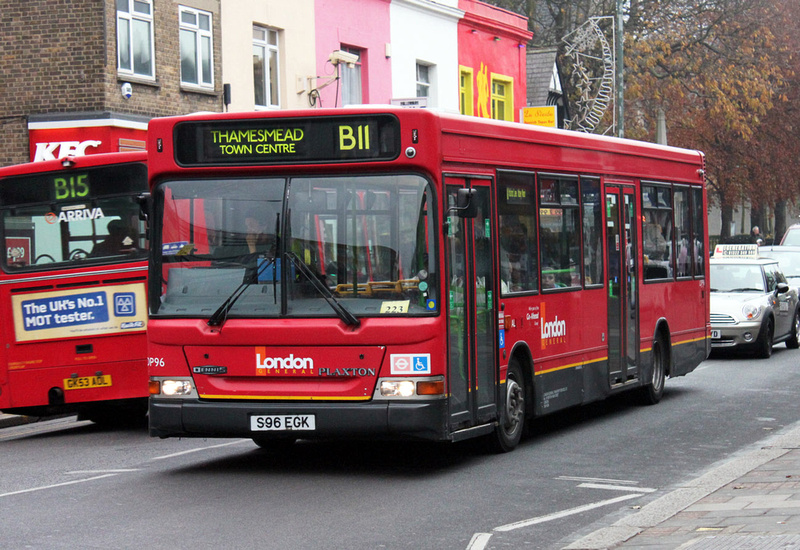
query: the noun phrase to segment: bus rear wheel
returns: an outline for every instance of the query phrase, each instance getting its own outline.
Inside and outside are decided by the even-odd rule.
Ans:
[[[505,399],[502,408],[502,412],[493,439],[493,446],[497,452],[508,452],[514,449],[519,443],[522,437],[526,413],[525,384],[520,365],[517,360],[512,360],[509,364],[507,373]]]

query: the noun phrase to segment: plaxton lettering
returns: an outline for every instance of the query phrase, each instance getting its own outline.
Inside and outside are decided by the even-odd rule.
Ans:
[[[371,368],[338,368],[334,369],[324,368],[319,368],[319,376],[342,377],[353,377],[376,376],[376,370]]]

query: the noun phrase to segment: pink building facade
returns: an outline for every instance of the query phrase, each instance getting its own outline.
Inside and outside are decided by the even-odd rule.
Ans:
[[[521,15],[474,0],[459,0],[459,8],[464,11],[464,16],[459,23],[458,41],[460,104],[460,111],[464,114],[510,121],[520,122],[520,110],[527,105],[526,60],[526,47],[533,34],[527,30],[527,19]]]
[[[315,106],[330,107],[341,107],[349,104],[388,103],[391,98],[391,61],[390,0],[315,0],[317,79],[311,90],[310,102],[316,102]],[[358,62],[350,63],[335,59],[331,62],[331,53],[342,50],[358,57]],[[338,75],[339,81],[332,80]]]

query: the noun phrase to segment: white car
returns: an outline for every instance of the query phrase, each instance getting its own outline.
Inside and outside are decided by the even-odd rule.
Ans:
[[[798,290],[788,284],[777,260],[768,258],[755,259],[735,257],[719,258],[715,256],[710,261],[710,276],[711,290],[710,299],[712,348],[744,348],[754,350],[759,357],[767,358],[771,356],[773,344],[785,341],[787,347],[794,349],[800,347],[800,315],[798,311]]]

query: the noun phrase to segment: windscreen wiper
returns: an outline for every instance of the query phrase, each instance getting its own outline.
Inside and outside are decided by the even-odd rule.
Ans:
[[[242,282],[228,297],[212,315],[207,322],[207,326],[221,326],[225,321],[230,310],[246,289],[257,281],[259,276],[269,266],[275,262],[274,258],[262,263],[257,269],[252,272],[250,276],[246,276]]]
[[[326,286],[319,281],[311,269],[293,252],[286,252],[285,255],[295,266],[311,283],[320,294],[321,294],[343,322],[350,326],[356,328],[360,326],[360,322],[358,318],[340,302],[334,296]]]

